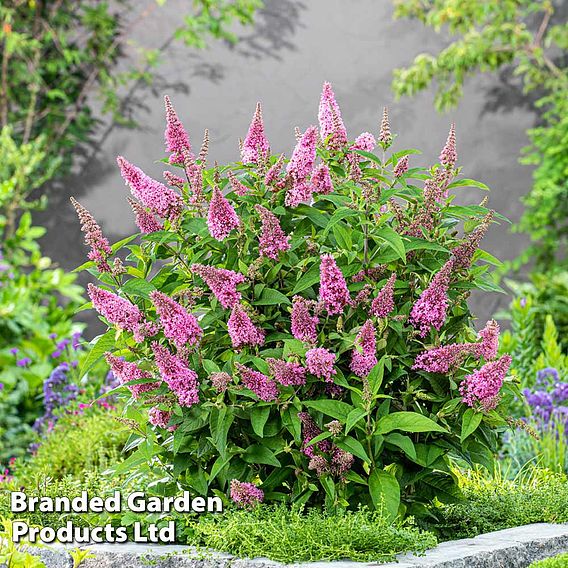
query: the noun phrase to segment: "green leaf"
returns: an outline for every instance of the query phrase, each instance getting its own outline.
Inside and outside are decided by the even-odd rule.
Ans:
[[[248,447],[244,453],[240,455],[245,462],[253,464],[260,464],[271,465],[279,468],[281,464],[272,451],[267,447],[263,445],[253,445]]]
[[[397,516],[400,503],[400,487],[396,478],[393,474],[383,470],[374,470],[369,477],[369,489],[372,501],[376,509],[380,509],[384,507],[390,519],[394,520]]]
[[[332,229],[332,231],[337,242],[337,243],[342,250],[349,251],[351,250],[353,246],[350,229],[348,229],[342,224],[336,224]]]
[[[149,295],[152,291],[156,290],[155,286],[150,282],[144,279],[138,278],[131,278],[122,286],[121,290],[126,294],[130,296],[137,296],[142,297],[145,299],[149,299]]]
[[[347,417],[345,431],[345,435],[366,415],[366,411],[360,408],[353,408]]]
[[[329,216],[323,213],[315,208],[305,204],[302,204],[295,208],[295,212],[301,215],[305,215],[307,217],[316,225],[321,228],[325,229],[329,221]]]
[[[350,436],[345,436],[345,438],[341,440],[336,440],[335,443],[338,447],[350,453],[368,463],[370,463],[370,459],[367,454],[362,444],[356,439]]]
[[[372,235],[378,237],[386,242],[396,253],[405,263],[406,258],[405,247],[403,241],[399,234],[391,228],[387,226],[383,226]]]
[[[358,210],[354,210],[348,207],[340,207],[334,212],[329,221],[323,235],[325,237],[333,227],[336,224],[345,218],[353,216],[357,216],[360,214]]]
[[[481,189],[485,191],[490,191],[490,188],[485,184],[479,181],[467,178],[462,179],[454,181],[447,186],[447,190],[459,187],[476,187]]]
[[[214,463],[211,470],[208,482],[211,483],[217,476],[226,466],[230,462],[231,458],[227,457],[223,458],[224,457],[219,456]]]
[[[295,295],[304,290],[319,282],[320,280],[320,267],[318,263],[312,265],[308,271],[304,273],[297,283],[292,292],[292,296]]]
[[[352,406],[344,402],[328,399],[319,399],[321,400],[305,401],[303,403],[306,407],[315,409],[317,411],[321,412],[326,415],[341,421],[343,423],[345,423],[348,415],[352,409]]]
[[[259,437],[263,437],[264,427],[268,419],[270,412],[270,406],[254,406],[251,412],[251,423],[254,431]]]
[[[369,384],[372,394],[377,394],[382,384],[384,375],[384,358],[381,359],[371,370],[367,378],[368,378]]]
[[[225,406],[220,409],[212,409],[210,416],[210,425],[212,440],[214,445],[217,449],[222,457],[226,457],[227,453],[227,438],[229,429],[234,419],[233,411]]]
[[[291,304],[290,300],[283,294],[275,289],[269,288],[264,288],[259,299],[253,302],[254,305],[270,305]]]
[[[478,427],[481,423],[483,417],[482,413],[474,411],[472,408],[468,408],[464,413],[462,419],[462,426],[461,430],[460,441],[463,443],[469,435],[471,435]]]
[[[413,460],[416,461],[416,451],[413,443],[410,437],[401,434],[396,432],[394,432],[385,436],[385,442],[389,443],[398,447],[403,450],[404,453]]]
[[[447,433],[447,430],[429,418],[421,414],[413,412],[402,411],[392,413],[380,419],[377,424],[376,432],[380,434],[385,434],[395,430],[401,430],[407,432],[438,432]]]
[[[92,346],[81,366],[79,370],[79,377],[81,378],[90,371],[107,351],[111,351],[116,345],[116,330],[110,329],[103,335],[97,337],[89,344]]]

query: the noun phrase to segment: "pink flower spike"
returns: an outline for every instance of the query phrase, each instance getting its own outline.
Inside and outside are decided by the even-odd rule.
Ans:
[[[278,219],[274,214],[264,207],[256,204],[255,208],[260,215],[262,223],[262,231],[259,240],[259,254],[277,261],[279,252],[283,252],[290,249],[289,241],[290,237],[286,235],[280,226]]]
[[[298,417],[302,424],[302,429],[303,443],[302,452],[309,457],[314,457],[316,448],[322,452],[329,452],[332,448],[331,442],[328,440],[323,440],[312,445],[308,445],[311,440],[321,434],[322,432],[308,412],[299,412]]]
[[[377,364],[376,351],[376,331],[372,321],[367,319],[356,338],[355,343],[356,347],[352,352],[351,364],[350,367],[354,374],[360,377],[366,377],[372,369]]]
[[[195,346],[200,341],[203,331],[200,327],[196,317],[171,298],[161,292],[156,290],[150,294],[150,298],[155,306],[156,311],[160,318],[160,323],[164,331],[164,335],[169,339],[173,341],[178,348],[183,348],[188,342],[190,346]]]
[[[315,343],[317,340],[317,331],[316,327],[319,322],[319,317],[310,315],[310,302],[299,296],[294,296],[291,318],[291,331],[293,336],[298,340],[309,343]]]
[[[122,177],[129,186],[133,195],[145,206],[161,217],[167,218],[171,221],[175,220],[181,213],[183,206],[183,202],[180,196],[174,191],[163,184],[147,176],[143,171],[132,164],[121,156],[117,156],[117,162],[120,168]]]
[[[395,167],[393,172],[395,178],[399,178],[407,172],[409,167],[409,159],[408,155],[406,155],[401,158],[398,161]]]
[[[368,152],[372,152],[376,145],[376,140],[372,134],[368,132],[364,132],[356,138],[352,147],[353,150],[359,150]],[[362,155],[358,157],[363,158]]]
[[[239,506],[247,508],[251,508],[262,502],[264,499],[264,492],[253,484],[248,482],[241,482],[235,479],[232,479],[230,485],[230,495],[232,500]]]
[[[306,352],[306,366],[309,372],[318,378],[322,378],[327,382],[333,382],[333,377],[336,373],[334,366],[337,356],[324,348],[313,348]]]
[[[300,182],[295,182],[292,188],[288,190],[285,196],[285,205],[292,208],[296,207],[301,203],[311,201],[314,188],[310,182],[306,181],[298,181]]]
[[[231,308],[239,302],[241,298],[241,293],[237,290],[237,286],[245,281],[244,275],[230,270],[199,264],[192,264],[191,271],[201,277],[206,283],[223,308]]]
[[[341,116],[341,112],[330,83],[324,82],[321,96],[319,106],[318,116],[320,128],[320,133],[322,140],[327,141],[330,147],[337,149],[347,144],[347,133]]]
[[[481,368],[466,376],[460,386],[460,392],[463,402],[470,407],[474,407],[478,405],[485,411],[489,411],[495,408],[499,401],[499,393],[510,366],[512,358],[508,355],[503,355],[500,359],[486,363]]]
[[[478,356],[478,344],[472,343],[456,343],[428,349],[428,350],[418,355],[412,368],[416,370],[423,370],[429,372],[445,374],[458,368],[463,362],[468,355],[473,355]]]
[[[493,360],[497,357],[499,345],[499,340],[500,328],[495,320],[489,320],[486,325],[479,333],[479,335],[482,341],[478,346],[479,355],[483,357],[487,361]]]
[[[441,164],[447,168],[451,168],[455,167],[457,160],[456,139],[455,124],[452,122],[446,143],[440,155],[439,159]]]
[[[246,195],[251,190],[240,181],[233,172],[229,171],[228,174],[229,179],[232,190],[235,194],[241,197]]]
[[[191,146],[189,137],[183,125],[179,119],[171,103],[170,99],[167,95],[164,97],[166,113],[166,128],[165,132],[166,152],[170,152],[169,162],[173,164],[183,164],[184,160],[184,150],[191,154]]]
[[[240,220],[230,202],[224,196],[216,186],[213,190],[213,194],[209,205],[207,223],[211,236],[219,241],[223,241],[231,232],[239,226]]]
[[[199,402],[198,378],[196,373],[191,369],[187,365],[181,358],[170,353],[167,349],[154,341],[152,348],[155,357],[155,361],[163,380],[177,397],[180,406],[189,407]]]
[[[125,361],[108,352],[104,354],[106,359],[114,376],[119,380],[120,384],[124,384],[132,381],[144,379],[152,379],[152,375],[148,371],[144,371],[138,367],[135,363]],[[155,381],[149,381],[150,382],[130,385],[126,386],[132,394],[133,398],[138,399],[141,394],[155,390],[159,387],[159,383]]]
[[[271,402],[277,399],[278,395],[278,388],[276,383],[263,374],[238,363],[235,363],[235,366],[240,373],[242,384],[247,388],[252,391],[262,400],[267,402]]]
[[[257,164],[261,161],[268,155],[270,146],[269,142],[265,135],[261,104],[257,103],[255,112],[246,137],[241,148],[241,154],[242,162],[246,164],[252,163]]]
[[[70,199],[77,213],[81,226],[81,230],[85,235],[85,242],[91,249],[87,257],[92,261],[96,263],[99,272],[111,272],[111,268],[106,258],[113,254],[108,240],[104,236],[100,227],[87,209],[81,205],[72,197]]]
[[[172,412],[170,411],[163,410],[157,407],[151,407],[148,412],[148,417],[150,424],[166,429],[170,431],[174,431],[177,429],[177,425],[173,426],[168,426],[172,416]]]
[[[391,145],[393,139],[389,121],[388,108],[384,107],[381,121],[379,137],[379,141],[384,149]]]
[[[233,308],[228,321],[228,331],[234,348],[239,349],[245,346],[260,346],[264,344],[265,334],[263,330],[256,327],[248,315],[240,305],[236,304]]]
[[[434,277],[427,289],[424,290],[412,308],[409,320],[413,326],[419,328],[419,335],[424,338],[432,327],[439,331],[446,319],[448,304],[449,304],[447,294],[453,265],[453,261],[450,259]]]
[[[124,330],[133,333],[136,340],[141,341],[143,337],[143,315],[137,306],[109,291],[97,287],[89,283],[87,289],[90,298],[96,311],[104,317],[111,323]]]
[[[162,230],[163,226],[157,220],[152,213],[147,211],[136,201],[129,197],[128,200],[136,217],[135,221],[141,233],[147,234]]]
[[[279,180],[279,176],[284,162],[284,154],[281,154],[276,162],[270,168],[266,174],[264,179],[264,183],[267,187],[271,185]]]
[[[280,359],[268,358],[267,362],[276,381],[284,386],[300,386],[305,384],[306,380],[306,370],[299,363],[293,362],[288,362]]]
[[[343,312],[345,306],[351,304],[351,300],[347,284],[332,255],[328,254],[324,254],[321,258],[320,273],[320,288],[319,297],[323,304],[329,315],[339,314]]]
[[[287,173],[291,175],[295,181],[299,182],[305,180],[312,172],[314,165],[316,156],[317,134],[317,130],[315,126],[310,126],[304,133],[297,143],[286,169]]]
[[[389,278],[372,303],[370,313],[377,317],[385,317],[391,313],[394,309],[394,288],[396,280],[396,275],[394,272]]]
[[[312,175],[311,180],[312,185],[315,192],[321,194],[331,194],[333,191],[333,184],[331,179],[330,172],[328,166],[324,164],[320,164],[314,171]]]

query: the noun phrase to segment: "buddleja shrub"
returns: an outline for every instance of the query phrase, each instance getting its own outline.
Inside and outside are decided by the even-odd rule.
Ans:
[[[494,257],[476,248],[496,214],[483,206],[454,206],[451,191],[462,186],[487,187],[459,176],[453,125],[438,164],[429,169],[408,167],[412,149],[389,153],[393,140],[385,110],[378,138],[365,132],[350,143],[331,86],[325,83],[319,109],[319,126],[296,133],[297,143],[290,158],[271,156],[259,104],[241,149],[241,161],[224,167],[207,168],[207,135],[200,152],[194,155],[186,132],[166,97],[168,162],[177,172],[163,172],[167,185],[157,182],[120,156],[117,163],[133,195],[131,201],[141,233],[111,248],[91,215],[74,201],[91,249],[89,269],[100,277],[101,287],[89,286],[89,298],[112,329],[98,340],[84,371],[104,352],[112,370],[131,393],[130,413],[141,423],[130,447],[140,446],[125,465],[162,464],[176,484],[202,494],[217,493],[245,505],[263,500],[344,506],[361,504],[386,508],[390,514],[420,511],[425,501],[455,499],[459,494],[448,463],[451,455],[491,467],[498,428],[506,426],[504,405],[513,388],[506,379],[510,357],[497,358],[498,326],[492,320],[477,335],[466,301],[472,289],[493,290],[487,270]],[[128,249],[125,263],[115,256],[119,249]]]

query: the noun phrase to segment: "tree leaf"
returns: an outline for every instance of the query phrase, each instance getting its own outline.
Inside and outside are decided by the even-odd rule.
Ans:
[[[402,411],[392,413],[380,419],[377,424],[376,432],[380,434],[385,434],[395,430],[400,430],[408,432],[438,432],[447,433],[447,430],[429,418],[421,414],[413,412]]]
[[[344,402],[330,399],[319,399],[321,400],[305,401],[303,403],[306,407],[314,409],[321,412],[326,415],[341,421],[342,423],[346,422],[348,414],[352,410],[352,406]]]
[[[478,427],[481,423],[483,417],[482,413],[474,411],[472,408],[468,408],[464,413],[462,419],[462,425],[460,437],[460,441],[463,443],[469,435],[471,435]]]
[[[383,226],[378,230],[373,233],[373,237],[374,236],[378,237],[386,242],[396,253],[405,263],[406,260],[406,253],[404,244],[399,234],[391,228],[387,226]]]
[[[320,270],[319,263],[317,263],[312,265],[308,271],[303,274],[296,284],[292,292],[292,295],[295,295],[304,290],[319,282],[320,280]]]
[[[410,437],[401,434],[397,432],[392,432],[384,437],[385,442],[396,446],[403,450],[404,453],[414,461],[416,460],[416,451],[413,443]]]
[[[270,305],[291,304],[290,300],[283,294],[277,290],[270,288],[264,288],[259,299],[253,302],[253,305]]]
[[[154,285],[146,280],[141,278],[130,278],[121,288],[122,291],[130,296],[136,296],[141,297],[145,299],[149,299],[149,294],[156,289]]]
[[[370,463],[370,459],[367,454],[362,444],[356,439],[350,436],[345,436],[345,438],[341,440],[336,440],[335,443],[338,447],[350,453],[368,463]]]
[[[369,489],[372,501],[376,509],[384,508],[391,520],[395,519],[398,513],[398,509],[400,504],[400,487],[396,478],[393,474],[383,470],[374,470],[369,477]]]
[[[248,447],[245,452],[241,456],[246,463],[271,465],[279,468],[281,464],[272,451],[268,447],[257,444]]]
[[[96,337],[90,344],[92,346],[83,362],[79,371],[79,377],[81,378],[88,373],[107,351],[111,351],[116,345],[116,329],[110,329],[103,335]]]
[[[467,178],[457,180],[449,184],[447,187],[448,190],[459,187],[476,187],[481,189],[485,191],[490,191],[490,188],[485,184],[479,181]]]
[[[263,437],[264,427],[268,419],[270,412],[270,406],[254,406],[251,412],[251,423],[254,431],[259,437]]]

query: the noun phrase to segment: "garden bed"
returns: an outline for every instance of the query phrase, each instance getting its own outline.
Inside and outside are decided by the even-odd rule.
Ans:
[[[491,568],[495,567],[520,568],[528,567],[531,562],[552,556],[568,550],[568,524],[559,525],[540,523],[485,534],[472,538],[442,543],[422,556],[408,554],[398,557],[396,562],[380,565],[386,567],[410,568],[416,566],[435,568]],[[229,555],[212,552],[208,554],[181,546],[150,546],[138,544],[127,544],[121,545],[103,544],[90,547],[93,557],[86,559],[82,565],[86,568],[134,568],[148,566],[159,568],[218,568],[229,566],[236,568],[253,567],[257,568],[285,566],[279,563],[264,559],[237,559]],[[32,552],[41,557],[48,568],[60,568],[73,566],[71,556],[60,548],[38,548]],[[346,561],[300,564],[314,568],[333,566],[339,568],[353,568],[378,565],[374,563],[362,563]]]

